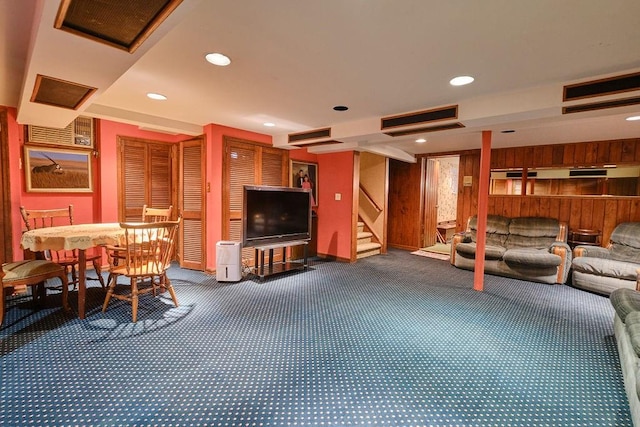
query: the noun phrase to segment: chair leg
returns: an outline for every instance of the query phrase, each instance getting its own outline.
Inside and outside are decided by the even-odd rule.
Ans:
[[[101,273],[101,267],[97,259],[94,259],[93,262],[94,271],[96,272],[97,278],[99,281],[101,285],[102,289],[105,289],[105,283]]]
[[[165,275],[162,280],[163,285],[169,292],[173,301],[175,306],[178,307],[179,305],[174,289],[168,277]]]
[[[0,297],[1,301],[0,308],[0,326],[2,325],[4,318],[5,311],[6,297],[6,287],[5,289],[3,285],[1,288],[0,286]]]
[[[117,276],[113,274],[109,274],[108,285],[108,291],[103,304],[102,311],[103,312],[105,312],[115,289],[117,280]]]
[[[137,284],[138,282],[137,278],[133,277],[131,279],[131,293],[132,315],[132,319],[133,323],[137,322],[138,299],[138,288]]]
[[[66,271],[59,276],[62,284],[62,302],[63,310],[67,312],[71,311],[68,301],[68,296],[69,292],[68,287],[68,281]],[[44,291],[45,286],[44,282],[41,284]]]

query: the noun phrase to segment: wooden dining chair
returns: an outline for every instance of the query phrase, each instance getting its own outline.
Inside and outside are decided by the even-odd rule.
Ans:
[[[171,216],[173,208],[171,204],[168,208],[156,208],[150,207],[145,204],[142,209],[142,222],[160,222],[167,221],[171,220]]]
[[[68,300],[68,282],[66,269],[62,266],[51,261],[45,260],[26,260],[3,264],[0,273],[0,277],[2,284],[0,291],[1,298],[0,311],[0,325],[3,323],[5,311],[6,299],[7,295],[17,295],[27,293],[27,287],[31,287],[33,297],[36,302],[40,298],[44,297],[45,292],[44,285],[46,280],[54,278],[59,278],[61,282],[62,294],[62,304],[65,310],[69,311]]]
[[[105,312],[112,297],[113,298],[130,302],[132,306],[132,320],[135,324],[137,320],[139,295],[152,292],[155,297],[159,288],[163,290],[168,290],[175,306],[179,305],[175,292],[166,273],[173,258],[177,233],[181,218],[177,220],[152,223],[120,223],[125,232],[122,248],[116,257],[108,251],[110,265],[108,289],[103,305],[102,311]],[[117,279],[122,276],[129,279],[129,291],[125,294],[116,293]]]
[[[171,216],[173,208],[172,204],[167,208],[154,208],[150,207],[145,204],[142,208],[141,222],[145,223],[149,223],[167,221],[171,220]],[[112,258],[123,258],[125,253],[119,252],[123,249],[117,245],[105,245],[105,249]],[[118,259],[114,259],[114,263],[118,263]],[[111,277],[109,277],[106,282],[109,283]]]
[[[73,205],[70,204],[67,208],[63,208],[42,210],[27,209],[21,205],[20,211],[27,230],[49,227],[67,225],[73,225],[74,221],[73,216]],[[77,266],[79,265],[78,250],[61,250],[59,251],[48,251],[43,254],[44,259],[50,260],[64,267],[67,272],[71,274],[72,279],[70,283],[75,288],[78,282]],[[103,288],[105,288],[105,283],[101,273],[101,269],[102,253],[87,253],[86,260],[92,263],[97,276],[97,278],[87,277],[88,280],[98,280]]]

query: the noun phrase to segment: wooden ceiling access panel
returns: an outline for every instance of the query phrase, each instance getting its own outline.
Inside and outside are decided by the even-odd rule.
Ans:
[[[68,109],[77,110],[97,89],[97,88],[42,75],[37,74],[34,89],[30,101],[36,103],[54,106]]]
[[[170,14],[178,7],[182,0],[146,0],[142,1],[120,0],[62,0],[53,27],[133,53]]]

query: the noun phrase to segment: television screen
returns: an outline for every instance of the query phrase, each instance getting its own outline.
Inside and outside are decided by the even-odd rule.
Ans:
[[[299,240],[309,240],[311,236],[311,196],[310,189],[266,186],[249,186],[245,185],[243,191],[243,246],[247,247]]]

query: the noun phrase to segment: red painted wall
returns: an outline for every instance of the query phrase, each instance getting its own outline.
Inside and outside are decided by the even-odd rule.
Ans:
[[[24,128],[16,122],[16,108],[8,108],[8,130],[11,195],[14,252],[16,260],[21,258],[20,238],[23,227],[18,207],[23,205],[29,208],[42,209],[64,206],[74,204],[74,215],[77,223],[94,222],[114,222],[118,220],[117,207],[117,159],[116,144],[118,136],[124,136],[176,143],[191,137],[184,135],[174,135],[140,130],[137,126],[105,120],[97,120],[97,146],[98,156],[93,158],[94,193],[26,193],[23,166]],[[350,259],[350,252],[353,157],[353,152],[315,155],[308,153],[306,149],[297,149],[290,152],[290,159],[319,163],[318,187],[319,191],[318,210],[318,250],[320,254],[346,259]],[[207,162],[206,180],[212,190],[206,195],[207,213],[206,218],[207,240],[207,250],[206,269],[215,270],[215,243],[222,239],[222,165],[224,154],[222,149],[224,136],[271,144],[271,136],[214,124],[204,126]],[[342,201],[334,201],[334,193],[342,193]]]
[[[16,109],[8,108],[9,165],[19,165],[19,167],[10,167],[13,244],[15,259],[22,259],[22,250],[20,246],[20,238],[23,228],[19,207],[24,206],[31,209],[46,209],[74,205],[74,223],[107,222],[117,222],[117,196],[116,143],[118,135],[171,142],[177,142],[188,137],[181,135],[175,136],[156,132],[142,131],[136,126],[104,120],[97,120],[97,142],[96,146],[97,156],[92,157],[93,193],[43,193],[26,192],[23,163],[24,165],[24,127],[16,122]]]
[[[214,271],[216,266],[216,243],[222,239],[222,167],[224,155],[223,148],[223,144],[225,136],[268,144],[272,145],[272,138],[271,136],[224,126],[214,124],[210,124],[204,127],[207,149],[207,164],[206,179],[210,186],[211,191],[207,194],[206,201],[207,210],[206,215],[207,245],[206,252],[207,256],[205,261],[207,270]]]
[[[191,138],[185,135],[171,135],[163,133],[140,130],[137,126],[105,120],[98,120],[97,131],[99,146],[98,178],[96,182],[100,183],[99,191],[95,191],[96,198],[93,218],[93,222],[118,222],[117,183],[117,138],[121,136],[174,143]]]
[[[319,254],[337,258],[343,260],[349,260],[351,256],[351,231],[353,196],[354,152],[331,153],[318,155],[319,172],[318,197],[318,240],[317,249]],[[342,196],[340,201],[335,200],[336,192]]]

